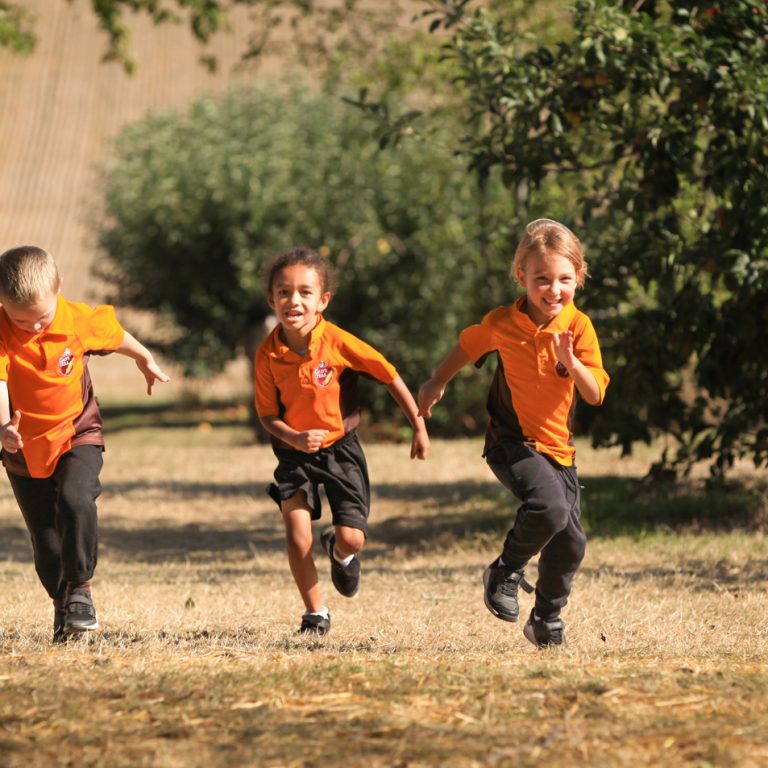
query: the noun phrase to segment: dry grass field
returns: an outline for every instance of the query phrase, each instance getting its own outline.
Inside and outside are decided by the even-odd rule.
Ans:
[[[649,456],[626,463],[580,446],[580,465],[591,544],[565,616],[570,647],[566,651],[537,651],[522,637],[521,626],[497,621],[482,605],[482,568],[496,555],[514,508],[481,461],[479,441],[435,442],[428,464],[408,462],[406,445],[367,444],[375,495],[360,596],[348,601],[333,592],[325,562],[318,553],[323,588],[333,617],[332,633],[319,641],[297,636],[301,607],[287,568],[278,513],[262,491],[274,468],[270,448],[253,444],[245,427],[128,428],[113,420],[103,476],[100,561],[94,587],[102,628],[86,642],[50,645],[51,609],[33,571],[27,536],[6,482],[0,485],[0,766],[252,766],[304,768],[331,765],[386,767],[453,766],[768,766],[768,628],[764,617],[768,583],[768,543],[761,532],[633,524],[617,532],[597,521],[601,494],[618,506],[633,498]]]

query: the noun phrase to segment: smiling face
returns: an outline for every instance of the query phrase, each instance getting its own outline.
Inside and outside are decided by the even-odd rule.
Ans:
[[[537,326],[545,325],[560,313],[573,299],[577,285],[577,274],[573,264],[565,255],[545,254],[531,254],[525,261],[524,266],[516,270],[516,278],[527,294],[526,312]]]
[[[320,276],[314,267],[299,263],[284,267],[274,275],[268,296],[269,305],[274,310],[290,347],[301,346],[317,323],[318,316],[328,305],[331,295],[325,288]]]
[[[19,329],[31,334],[40,333],[49,327],[56,314],[58,299],[58,292],[49,292],[28,303],[18,303],[4,299],[2,307],[11,322]]]

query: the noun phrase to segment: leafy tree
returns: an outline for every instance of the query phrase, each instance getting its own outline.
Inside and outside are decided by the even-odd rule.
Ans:
[[[442,54],[454,64],[453,91],[462,101],[466,138],[459,148],[481,180],[497,173],[522,206],[524,216],[553,215],[567,221],[585,240],[593,275],[583,300],[596,318],[613,380],[605,406],[596,413],[593,428],[599,444],[619,444],[626,450],[660,432],[677,438],[679,450],[664,461],[686,465],[697,459],[711,459],[713,474],[719,478],[738,456],[751,456],[758,465],[768,462],[768,348],[758,336],[768,320],[768,6],[761,0],[655,2],[651,0],[578,0],[573,10],[571,30],[554,45],[542,45],[504,17],[467,0],[439,0],[427,10],[433,30],[447,36]],[[398,138],[408,132],[408,121],[389,116]],[[381,113],[381,104],[362,97],[359,102],[371,112]]]
[[[497,245],[486,242],[484,227],[494,231],[509,214],[505,193],[497,184],[481,192],[458,159],[433,145],[411,144],[394,158],[373,146],[363,125],[363,116],[333,98],[295,89],[281,94],[270,88],[242,89],[196,101],[185,114],[160,114],[124,129],[117,141],[113,160],[104,172],[105,216],[100,219],[100,245],[106,257],[104,275],[113,286],[115,303],[159,312],[165,335],[164,351],[196,376],[214,372],[234,356],[269,313],[262,285],[262,264],[276,252],[301,243],[322,249],[338,267],[339,286],[328,316],[375,345],[397,364],[407,381],[416,386],[453,342],[459,329],[486,310],[489,291],[499,291],[498,258],[487,258]],[[480,413],[484,389],[473,375],[457,386],[454,402],[464,402],[464,413]],[[390,400],[380,387],[370,391],[377,408],[387,408]]]
[[[118,62],[130,73],[137,66],[130,53],[131,29],[130,14],[145,14],[156,24],[171,23],[186,24],[192,36],[204,46],[216,36],[230,29],[238,9],[247,12],[247,23],[251,31],[248,47],[242,56],[244,60],[259,56],[270,44],[273,33],[278,27],[289,27],[294,41],[293,54],[304,60],[329,62],[346,51],[364,51],[373,45],[384,29],[392,25],[402,12],[397,1],[367,8],[361,0],[246,0],[126,0],[91,0],[91,9],[108,41],[104,60]],[[33,17],[20,3],[13,0],[0,0],[0,49],[6,47],[16,52],[31,53],[36,43]],[[203,52],[200,61],[211,69],[216,67],[216,57]]]
[[[7,48],[17,53],[29,53],[34,47],[36,41],[33,31],[33,23],[30,14],[18,5],[0,0],[0,49]]]

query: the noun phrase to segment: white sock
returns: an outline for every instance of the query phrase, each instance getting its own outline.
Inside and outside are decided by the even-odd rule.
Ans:
[[[343,559],[339,559],[335,552],[335,548],[334,546],[333,556],[334,560],[338,563],[344,567],[348,566],[354,558],[354,553]]]
[[[329,610],[326,606],[322,606],[321,611],[307,611],[305,614],[315,616],[320,616],[323,618],[328,618],[329,614]]]

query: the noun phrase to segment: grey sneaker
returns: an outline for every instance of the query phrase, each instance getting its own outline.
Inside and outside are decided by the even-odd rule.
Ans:
[[[307,612],[303,614],[301,624],[298,631],[302,634],[314,634],[320,636],[327,634],[330,630],[331,626],[331,620],[330,613],[327,617]]]
[[[522,587],[525,591],[531,593],[533,589],[524,578],[524,569],[514,570],[499,564],[498,559],[486,568],[483,575],[484,591],[484,602],[489,611],[502,620],[516,622],[519,617],[518,588]]]
[[[523,633],[528,640],[539,648],[544,648],[552,646],[565,647],[564,621],[559,617],[551,620],[536,619],[533,609],[529,618],[524,627]]]
[[[92,599],[89,591],[83,588],[75,588],[70,590],[66,600],[65,608],[64,633],[69,635],[98,629],[99,625]]]
[[[345,566],[339,563],[333,556],[333,549],[335,542],[335,536],[333,528],[328,528],[321,535],[321,544],[331,563],[331,579],[337,591],[344,596],[351,598],[359,591],[361,568],[359,558],[355,555],[351,562]]]

